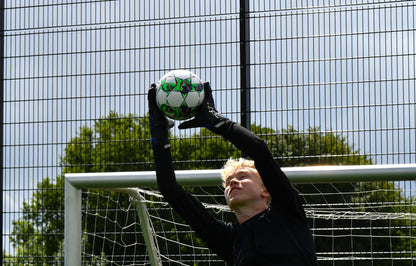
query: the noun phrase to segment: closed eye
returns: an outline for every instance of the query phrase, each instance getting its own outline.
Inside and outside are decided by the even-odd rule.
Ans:
[[[249,176],[242,174],[238,175],[233,177],[231,177],[227,179],[225,184],[227,188],[230,185],[231,181],[235,179],[235,180],[239,180],[240,181],[245,179]]]

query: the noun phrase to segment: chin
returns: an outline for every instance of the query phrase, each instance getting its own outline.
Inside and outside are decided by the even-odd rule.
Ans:
[[[230,209],[234,210],[232,209],[237,209],[234,207],[239,206],[240,206],[244,204],[244,202],[235,198],[232,199],[228,201],[227,200],[228,205],[230,208]]]

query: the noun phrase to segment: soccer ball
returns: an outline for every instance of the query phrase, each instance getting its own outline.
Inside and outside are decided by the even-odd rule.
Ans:
[[[197,112],[205,97],[204,88],[202,83],[198,76],[191,72],[186,70],[174,70],[164,75],[159,81],[156,86],[156,101],[159,108],[167,117],[177,120],[185,120],[193,117]]]

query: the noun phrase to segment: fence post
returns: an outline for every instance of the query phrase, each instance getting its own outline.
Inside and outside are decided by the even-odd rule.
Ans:
[[[250,105],[250,30],[249,23],[250,25],[249,16],[249,0],[240,0],[240,60],[240,99],[241,125],[249,129],[250,129],[251,123],[250,114],[251,110]]]
[[[0,189],[1,195],[3,195],[3,167],[4,169],[3,162],[3,149],[4,145],[3,141],[4,133],[3,134],[4,126],[4,1],[0,1]],[[3,263],[3,241],[0,241],[0,247],[1,253],[0,262]],[[3,215],[3,196],[1,196],[0,199],[0,209],[2,217]],[[3,219],[0,219],[0,233],[3,238]]]

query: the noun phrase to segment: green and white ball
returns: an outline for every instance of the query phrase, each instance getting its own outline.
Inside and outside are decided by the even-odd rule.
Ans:
[[[157,84],[156,99],[157,104],[161,111],[168,117],[177,120],[185,120],[194,117],[202,103],[205,97],[204,88],[202,83],[198,76],[191,72],[186,70],[173,70],[162,77]]]

